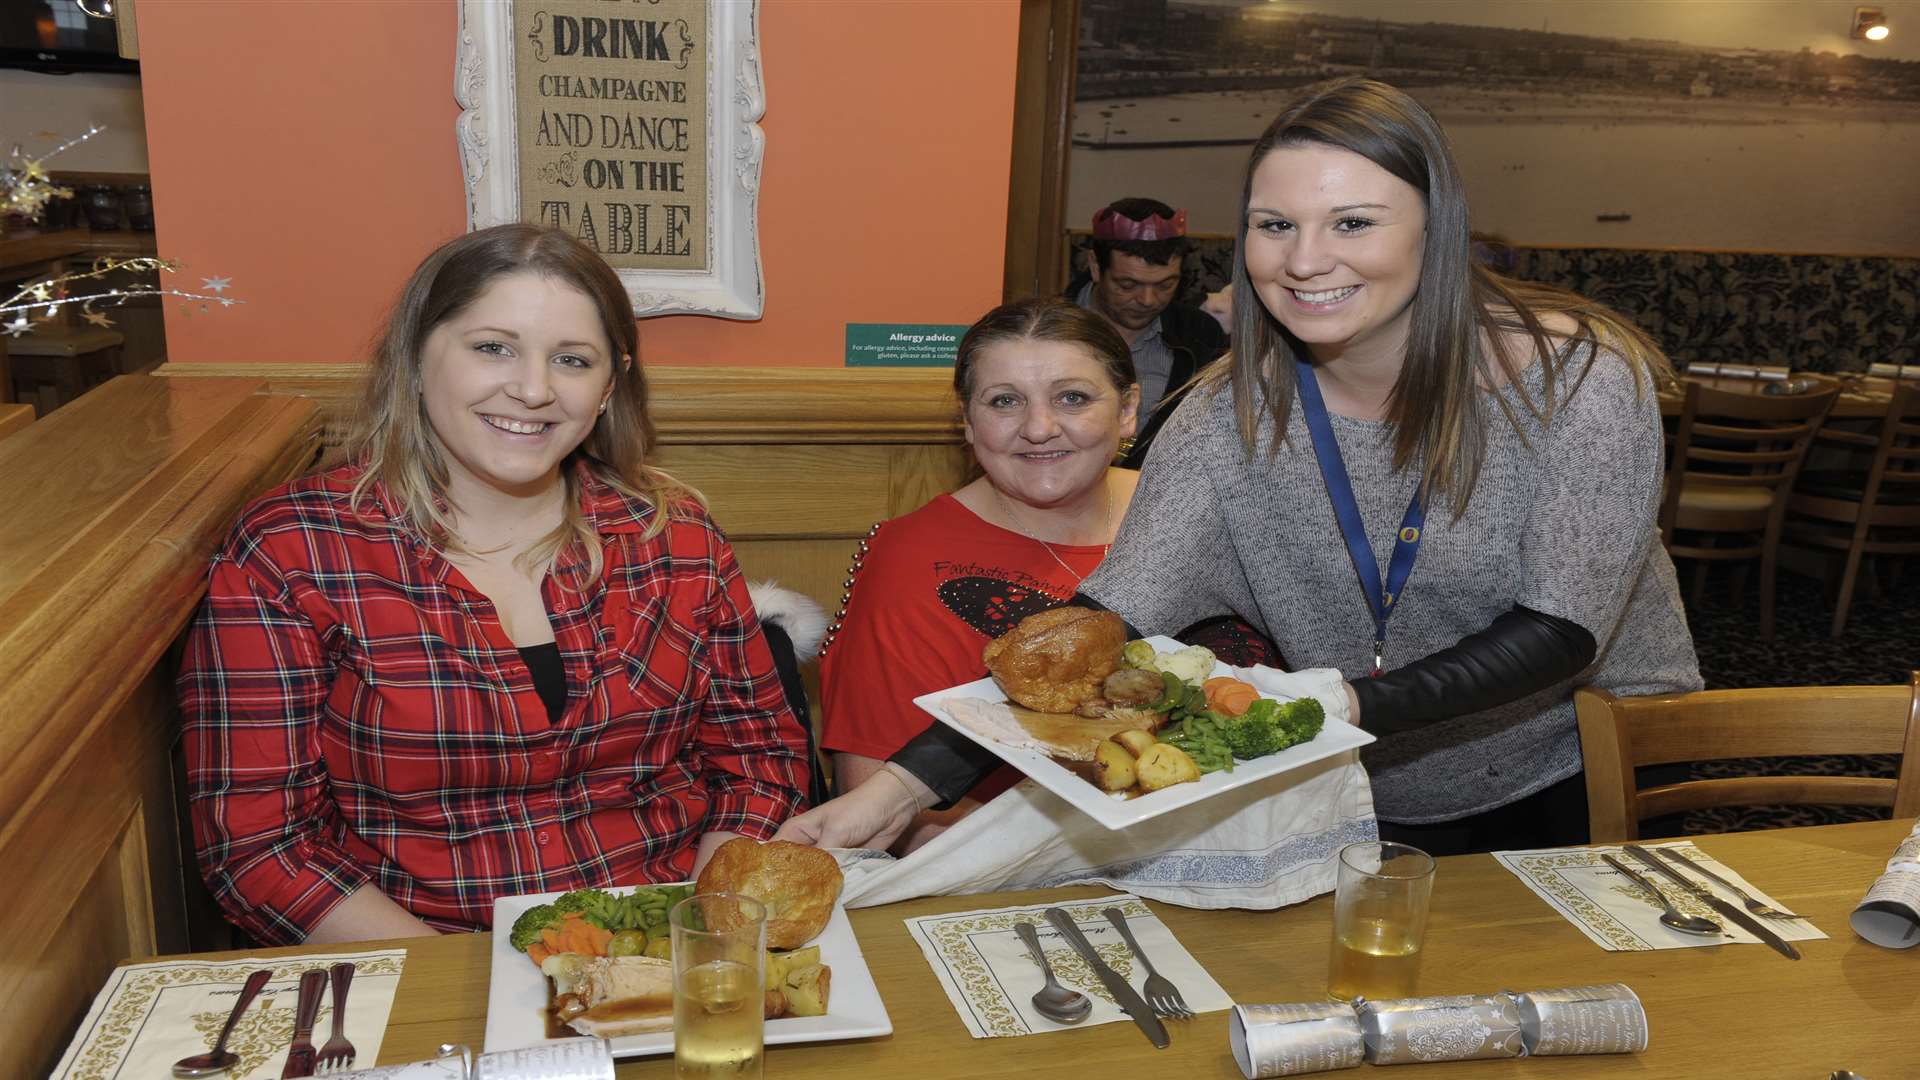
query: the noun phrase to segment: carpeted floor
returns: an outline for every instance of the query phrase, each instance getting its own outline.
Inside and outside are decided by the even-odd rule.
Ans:
[[[1901,603],[1902,588],[1889,589],[1885,598],[1876,602],[1863,586],[1857,593],[1844,634],[1838,641],[1828,638],[1833,609],[1818,581],[1783,572],[1778,579],[1775,640],[1769,643],[1758,638],[1759,607],[1757,583],[1752,579],[1737,602],[1722,571],[1711,576],[1703,603],[1688,602],[1689,618],[1705,683],[1711,689],[1793,685],[1903,684],[1920,664],[1920,608],[1910,593],[1920,567],[1908,566],[1904,583],[1907,600]],[[1697,811],[1663,830],[1658,822],[1646,822],[1642,835],[1697,834],[1888,818],[1886,809],[1859,807],[1748,807]],[[1773,773],[1894,776],[1898,764],[1895,756],[1774,759],[1701,763],[1691,769],[1696,778]],[[1690,581],[1689,567],[1681,565],[1683,590]]]

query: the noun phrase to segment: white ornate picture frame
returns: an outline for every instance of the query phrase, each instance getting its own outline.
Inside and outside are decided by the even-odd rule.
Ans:
[[[766,110],[757,35],[757,0],[705,0],[706,13],[705,268],[701,270],[616,268],[640,316],[688,313],[752,320],[764,314],[764,290],[757,231],[757,198],[765,137],[758,123]],[[515,38],[515,6],[541,10],[540,0],[461,0],[456,95],[462,111],[456,124],[466,190],[468,230],[518,221],[541,220],[521,208],[520,154],[516,60],[528,58],[539,46]],[[661,0],[635,0],[631,4],[598,6],[614,15],[643,15]]]

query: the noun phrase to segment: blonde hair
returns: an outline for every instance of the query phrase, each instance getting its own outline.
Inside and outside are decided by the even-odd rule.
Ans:
[[[449,553],[472,555],[452,528],[447,450],[429,421],[421,390],[422,351],[431,331],[466,308],[500,277],[528,272],[569,285],[593,300],[616,358],[609,399],[584,441],[560,465],[565,489],[563,522],[515,560],[527,569],[554,560],[560,552],[576,544],[585,557],[585,582],[596,581],[605,567],[602,541],[582,512],[580,469],[655,510],[643,534],[648,540],[658,535],[684,504],[701,502],[697,492],[646,462],[656,442],[638,350],[637,326],[631,303],[617,275],[598,255],[564,231],[512,223],[473,232],[445,244],[422,261],[401,292],[368,367],[360,402],[343,441],[340,458],[363,466],[349,500],[357,517],[375,504],[374,485],[382,485],[401,513],[402,526]]]
[[[1463,512],[1479,476],[1490,418],[1481,387],[1510,385],[1529,414],[1545,422],[1582,381],[1603,347],[1626,360],[1642,393],[1646,374],[1657,384],[1672,372],[1662,351],[1642,330],[1605,306],[1564,290],[1502,277],[1474,258],[1463,184],[1439,124],[1418,102],[1397,88],[1375,81],[1351,77],[1308,93],[1283,110],[1252,148],[1241,198],[1233,274],[1234,350],[1202,375],[1201,383],[1216,390],[1230,383],[1239,431],[1249,454],[1254,453],[1263,404],[1274,425],[1268,451],[1274,454],[1284,440],[1297,377],[1295,361],[1306,352],[1264,308],[1246,271],[1247,215],[1254,169],[1274,149],[1321,144],[1357,154],[1420,191],[1426,203],[1427,221],[1420,281],[1411,308],[1406,360],[1388,404],[1397,470],[1419,459],[1423,491],[1450,496],[1456,520]],[[1543,372],[1543,400],[1536,402],[1519,379],[1513,337],[1529,338]],[[1568,315],[1577,327],[1571,335],[1546,329],[1540,318],[1547,315]],[[1518,419],[1504,394],[1492,396],[1500,412],[1518,428]]]

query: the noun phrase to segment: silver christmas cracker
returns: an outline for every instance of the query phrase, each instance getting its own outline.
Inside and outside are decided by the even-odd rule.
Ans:
[[[1491,995],[1460,995],[1357,1002],[1367,1061],[1377,1066],[1439,1061],[1515,1058],[1525,1055],[1519,1006],[1513,995],[1504,991]]]
[[[1363,1061],[1364,1043],[1359,1021],[1352,1006],[1335,1002],[1302,1003],[1235,1006],[1230,1019],[1230,1045],[1235,1061],[1248,1080],[1256,1080],[1357,1067]]]
[[[1625,984],[1612,984],[1531,991],[1518,994],[1522,1032],[1528,1054],[1542,1056],[1641,1052],[1648,1046],[1649,1030],[1645,1010],[1634,992]]]

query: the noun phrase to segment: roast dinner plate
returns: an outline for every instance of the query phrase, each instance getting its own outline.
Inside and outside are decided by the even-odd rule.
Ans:
[[[766,1045],[828,1041],[888,1035],[892,1030],[889,1016],[875,985],[844,907],[837,904],[826,929],[810,943],[821,948],[821,962],[832,970],[828,1012],[825,1016],[780,1018],[764,1022]],[[561,896],[561,891],[499,898],[494,905],[490,980],[484,1047],[489,1053],[558,1041],[546,1037],[547,980],[526,954],[511,948],[507,932],[525,909]],[[609,1039],[614,1058],[629,1058],[672,1053],[674,1039],[670,1030]],[[629,890],[616,887],[608,890],[619,895]]]
[[[1005,703],[1004,693],[991,677],[915,698],[913,703],[989,751],[1108,829],[1118,830],[1224,793],[1342,754],[1375,741],[1375,737],[1350,724],[1327,723],[1315,739],[1251,761],[1236,761],[1232,770],[1206,774],[1200,779],[1128,798],[1107,793],[1044,753],[1008,745],[971,729],[950,716],[944,704],[958,697]],[[1185,646],[1171,638],[1158,636],[1145,639],[1160,652],[1173,652]],[[1234,669],[1217,662],[1213,675],[1235,675]]]

